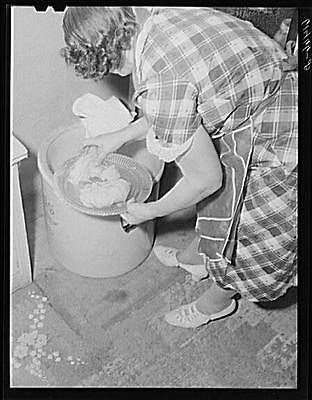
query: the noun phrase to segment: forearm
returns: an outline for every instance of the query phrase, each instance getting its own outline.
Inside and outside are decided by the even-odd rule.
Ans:
[[[199,183],[193,182],[191,180],[184,176],[177,182],[175,186],[160,199],[157,201],[149,203],[154,210],[155,217],[161,217],[191,206],[196,204],[203,199],[214,193],[220,187],[219,182],[213,181],[209,184],[206,187]]]
[[[195,133],[191,147],[188,151],[176,159],[176,162],[181,171],[183,176],[171,190],[164,196],[153,204],[155,214],[160,217],[195,204],[212,194],[220,188],[222,184],[222,171],[220,161],[213,144],[205,129],[201,125]]]
[[[183,153],[175,160],[182,173],[183,177],[177,182],[175,186],[160,199],[156,201],[147,203],[134,203],[128,204],[127,211],[124,216],[129,223],[134,224],[138,224],[151,219],[167,215],[195,204],[207,197],[219,189],[222,184],[222,168],[217,154],[213,144],[209,136],[203,127],[199,127],[195,134],[190,148]]]
[[[143,117],[140,118],[126,127],[116,132],[114,132],[114,135],[118,136],[121,146],[126,143],[145,139],[147,133],[148,127],[147,120]]]

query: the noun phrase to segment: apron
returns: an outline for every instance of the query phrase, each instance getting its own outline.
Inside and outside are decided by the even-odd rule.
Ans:
[[[253,151],[255,134],[255,123],[275,100],[278,93],[286,77],[286,73],[284,70],[278,87],[265,99],[264,99],[254,114],[245,122],[241,128],[233,130],[228,133],[224,133],[219,136],[212,136],[215,144],[219,151],[219,155],[223,170],[223,175],[224,179],[221,189],[211,196],[201,201],[197,206],[197,213],[196,230],[200,236],[199,247],[199,254],[203,255],[206,261],[221,262],[224,268],[230,263],[234,253],[236,240],[235,238],[241,209],[243,203],[245,183],[250,165]],[[209,231],[209,235],[205,234]]]

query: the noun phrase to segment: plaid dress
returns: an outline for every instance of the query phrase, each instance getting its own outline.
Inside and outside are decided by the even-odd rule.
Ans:
[[[139,36],[136,47],[136,69],[134,79],[134,101],[143,111],[149,122],[150,128],[147,135],[147,145],[150,151],[167,162],[173,161],[192,144],[192,137],[201,123],[214,141],[223,169],[223,185],[219,191],[198,204],[196,229],[200,237],[199,252],[204,256],[209,273],[221,287],[235,289],[252,301],[273,300],[285,292],[296,275],[296,247],[297,121],[297,72],[283,73],[282,61],[286,56],[278,44],[247,22],[213,9],[195,9],[189,10],[168,8],[155,12],[145,24]]]

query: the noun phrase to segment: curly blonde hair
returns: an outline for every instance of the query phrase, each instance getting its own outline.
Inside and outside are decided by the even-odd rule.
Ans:
[[[63,24],[64,38],[66,45],[60,52],[65,59],[66,63],[73,65],[77,75],[85,79],[90,79],[97,80],[101,79],[111,71],[122,67],[123,61],[123,52],[131,48],[131,41],[137,31],[138,25],[136,21],[135,15],[131,7],[69,7],[66,11],[63,20]]]

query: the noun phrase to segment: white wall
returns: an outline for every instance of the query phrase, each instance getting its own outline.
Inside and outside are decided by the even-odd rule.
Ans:
[[[31,196],[38,190],[38,173],[36,165],[36,155],[39,145],[51,131],[71,122],[74,118],[71,109],[73,101],[79,96],[87,92],[95,93],[105,99],[113,94],[121,98],[127,98],[128,80],[113,76],[107,77],[99,84],[76,77],[72,68],[66,65],[63,58],[59,55],[59,51],[64,45],[62,27],[62,21],[63,13],[57,13],[49,8],[46,13],[39,13],[32,7],[14,7],[13,59],[13,131],[15,136],[26,146],[30,153],[29,159],[21,163],[20,169],[21,183],[24,197]]]

